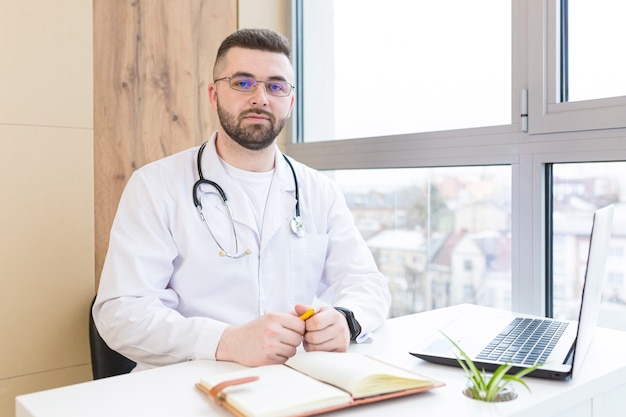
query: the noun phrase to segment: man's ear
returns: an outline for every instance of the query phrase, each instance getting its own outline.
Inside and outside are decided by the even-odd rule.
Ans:
[[[295,95],[292,94],[291,99],[291,101],[288,113],[287,114],[287,118],[290,118],[292,113],[293,108],[295,104]]]
[[[209,102],[213,110],[217,110],[217,95],[216,84],[214,83],[209,83],[208,88],[208,96]]]

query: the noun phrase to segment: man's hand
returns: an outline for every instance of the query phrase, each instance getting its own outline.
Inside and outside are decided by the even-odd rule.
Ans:
[[[281,313],[269,313],[243,325],[231,325],[226,328],[219,342],[216,353],[216,360],[234,361],[247,366],[257,366],[271,364],[281,364],[294,355],[301,342],[305,329],[305,322],[295,314]]]
[[[318,309],[314,315],[306,320],[306,329],[304,335],[303,346],[306,351],[330,351],[343,352],[347,351],[350,341],[350,333],[345,316],[340,312],[329,306],[323,306]],[[309,307],[304,305],[298,304],[295,308],[296,314],[303,314]]]

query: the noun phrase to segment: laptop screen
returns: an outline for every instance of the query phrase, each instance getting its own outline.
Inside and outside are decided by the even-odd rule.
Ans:
[[[612,227],[614,206],[610,205],[595,211],[589,248],[588,258],[578,323],[578,335],[576,340],[573,361],[572,377],[574,377],[580,369],[589,346],[597,323],[601,302],[603,281]]]

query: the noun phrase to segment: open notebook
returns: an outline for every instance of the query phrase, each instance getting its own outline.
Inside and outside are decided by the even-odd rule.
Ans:
[[[288,360],[285,365],[270,365],[243,369],[225,374],[210,375],[202,378],[196,387],[211,396],[219,404],[237,416],[256,417],[309,416],[344,408],[418,393],[442,386],[442,383],[358,353],[316,352],[304,352],[296,355]]]
[[[408,351],[413,355],[430,362],[448,365],[459,366],[452,343],[445,339],[444,334],[453,339],[470,357],[481,370],[493,371],[501,364],[507,362],[514,365],[510,372],[516,372],[521,369],[539,363],[544,365],[529,374],[531,376],[562,380],[573,378],[581,365],[592,338],[599,312],[606,261],[612,228],[613,204],[597,210],[594,214],[584,283],[578,321],[562,321],[532,316],[518,316],[505,311],[476,316],[465,315],[455,318],[439,332],[423,341]]]

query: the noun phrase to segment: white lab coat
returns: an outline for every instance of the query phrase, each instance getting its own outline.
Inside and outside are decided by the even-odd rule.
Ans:
[[[218,183],[226,193],[232,212],[241,250],[251,249],[252,254],[239,259],[220,257],[218,247],[201,220],[192,198],[192,188],[198,177],[196,165],[197,147],[146,165],[133,173],[123,193],[111,231],[109,246],[93,311],[98,330],[110,346],[137,362],[139,369],[199,358],[214,359],[218,342],[227,324],[244,324],[270,311],[292,312],[296,303],[311,304],[317,298],[352,310],[362,326],[361,341],[386,319],[390,300],[386,278],[378,271],[371,254],[355,226],[350,212],[337,185],[318,172],[292,160],[299,186],[301,216],[305,229],[304,237],[298,237],[291,231],[290,222],[295,212],[295,186],[291,171],[278,150],[261,233],[259,234],[250,202],[240,186],[227,175],[215,149],[215,133],[204,150],[202,165],[204,177]],[[218,240],[227,251],[234,251],[234,240],[231,223],[217,191],[210,186],[202,185],[199,192],[205,216]]]

